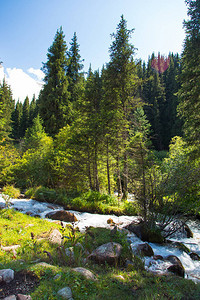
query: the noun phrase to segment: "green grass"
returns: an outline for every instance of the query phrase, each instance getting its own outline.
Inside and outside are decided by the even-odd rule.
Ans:
[[[66,193],[66,191],[58,191],[40,186],[38,187],[29,188],[26,192],[26,197],[33,198],[40,201],[47,201],[51,203],[55,203],[63,205],[66,209],[70,209],[75,210],[87,212],[104,214],[127,215],[138,215],[138,209],[136,203],[131,203],[127,201],[118,201],[117,197],[113,195],[108,195],[93,191],[86,192],[81,194],[77,196],[77,193]]]

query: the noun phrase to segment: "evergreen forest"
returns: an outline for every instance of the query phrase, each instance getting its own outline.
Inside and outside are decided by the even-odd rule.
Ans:
[[[184,22],[185,34],[184,46],[182,54],[170,53],[167,58],[160,53],[151,53],[147,62],[135,58],[135,46],[130,41],[134,34],[134,30],[128,28],[127,22],[122,14],[115,31],[111,36],[109,51],[110,59],[100,70],[93,70],[91,65],[87,73],[83,71],[84,61],[80,54],[80,46],[75,32],[71,40],[67,45],[62,27],[57,30],[55,37],[47,52],[47,58],[42,69],[45,74],[43,87],[38,98],[25,98],[23,104],[12,97],[12,91],[4,79],[0,86],[0,187],[13,186],[25,192],[27,196],[64,204],[68,207],[80,210],[96,211],[101,213],[112,212],[142,215],[147,222],[152,215],[152,211],[199,215],[200,179],[200,40],[200,1],[186,0],[189,20]],[[127,202],[128,193],[134,195],[134,205]]]

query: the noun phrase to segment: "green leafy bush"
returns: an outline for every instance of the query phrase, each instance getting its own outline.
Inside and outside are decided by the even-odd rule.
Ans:
[[[48,188],[40,186],[41,187],[35,188],[35,190],[34,195],[33,195],[35,199],[42,201],[56,202],[57,200],[57,194],[55,190],[53,189]]]
[[[14,187],[14,185],[7,185],[5,186],[4,186],[2,190],[4,194],[5,194],[12,198],[18,198],[20,195],[20,189]]]

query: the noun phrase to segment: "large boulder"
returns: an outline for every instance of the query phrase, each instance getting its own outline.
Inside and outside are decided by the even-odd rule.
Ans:
[[[109,243],[101,245],[90,254],[88,258],[92,260],[97,263],[107,263],[112,265],[113,264],[117,263],[121,255],[122,249],[122,245],[121,245],[118,243],[113,242],[109,242]]]
[[[181,262],[178,257],[177,257],[173,255],[170,255],[166,257],[166,260],[172,263],[172,265],[167,268],[167,270],[179,276],[184,278],[185,274],[185,270]]]
[[[142,243],[144,244],[139,244],[137,247],[137,253],[138,253],[143,256],[147,256],[150,257],[154,255],[153,249],[151,247],[148,243]]]
[[[127,229],[135,234],[143,241],[145,241],[155,243],[163,243],[164,241],[164,239],[159,229],[157,228],[153,229],[149,228],[147,224],[145,222],[141,221],[139,223],[137,222],[133,222],[125,227]]]
[[[57,211],[49,212],[50,213],[46,214],[46,218],[49,218],[54,220],[58,220],[66,222],[74,222],[78,221],[75,215],[72,213],[68,211],[62,210]]]

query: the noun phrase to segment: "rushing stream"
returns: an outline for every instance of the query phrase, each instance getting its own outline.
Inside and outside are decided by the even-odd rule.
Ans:
[[[200,261],[192,260],[189,254],[185,252],[180,250],[172,244],[161,245],[152,243],[149,243],[153,250],[155,255],[160,255],[163,257],[170,255],[174,255],[178,257],[185,269],[185,277],[191,279],[196,282],[200,282]],[[75,226],[79,227],[80,231],[84,231],[86,227],[92,226],[95,227],[103,227],[110,228],[111,225],[106,222],[110,218],[121,228],[129,224],[133,221],[137,220],[137,217],[123,216],[106,215],[94,214],[84,212],[70,211],[75,215],[78,220],[75,224]],[[22,212],[23,213],[27,213],[34,216],[39,216],[43,218],[50,212],[59,210],[63,210],[63,207],[58,205],[43,202],[39,202],[31,199],[11,199],[10,207]],[[182,243],[189,248],[191,252],[195,252],[196,254],[200,255],[200,221],[188,221],[187,224],[193,232],[193,238],[171,238],[170,241],[177,241]],[[156,273],[160,273],[162,274],[167,272],[167,268],[172,264],[168,261],[158,259],[156,260],[152,257],[145,257],[145,265],[146,269]],[[138,244],[144,243],[134,234],[129,232],[127,236],[133,251],[134,251]],[[5,207],[5,202],[0,193],[0,207]]]

